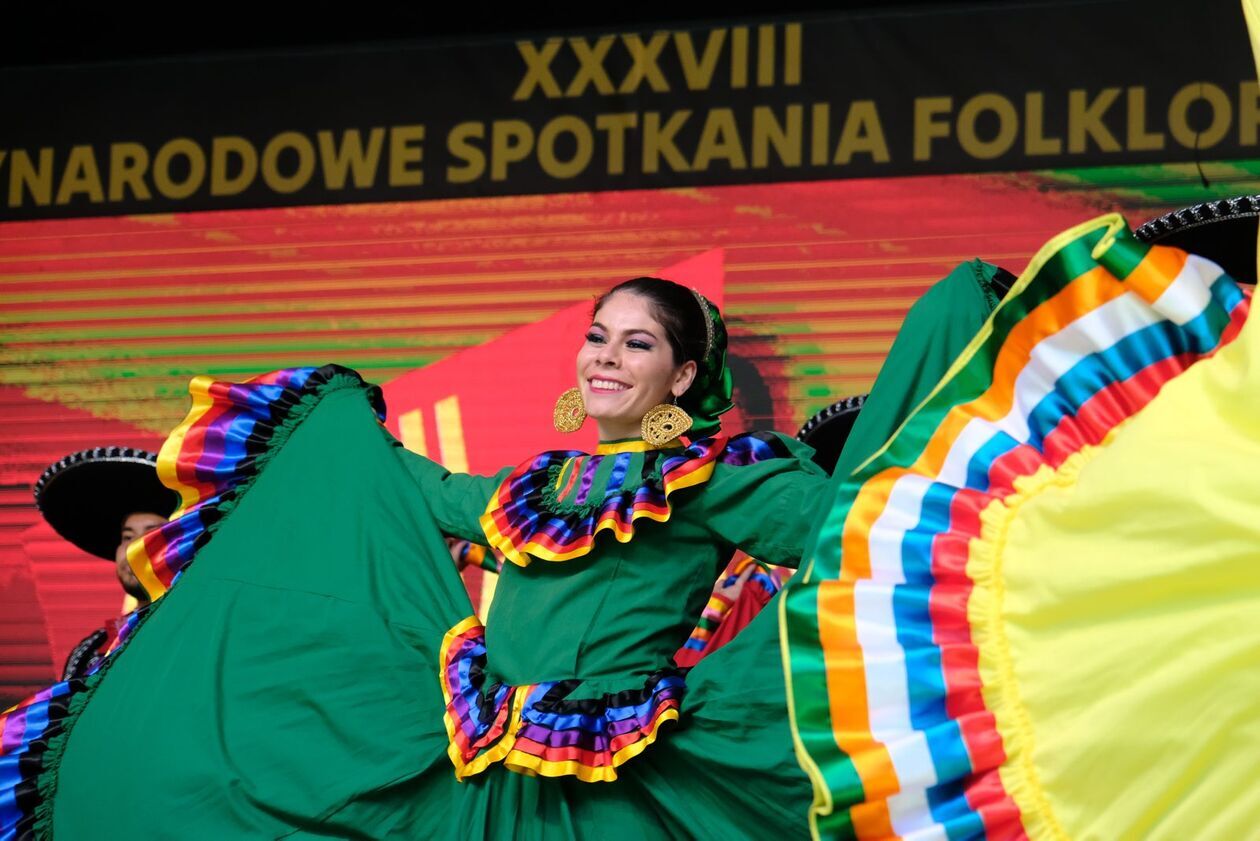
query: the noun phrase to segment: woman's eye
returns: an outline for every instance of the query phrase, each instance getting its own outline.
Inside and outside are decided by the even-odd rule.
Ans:
[[[630,340],[627,344],[628,347],[639,350],[651,350],[652,346],[651,344],[641,340]]]
[[[586,335],[586,341],[592,343],[598,344],[604,342],[604,337],[597,333],[591,332]]]

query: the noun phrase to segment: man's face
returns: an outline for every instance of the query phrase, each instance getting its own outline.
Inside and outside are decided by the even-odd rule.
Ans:
[[[115,553],[116,575],[124,591],[142,603],[149,602],[149,596],[132,570],[127,559],[127,547],[136,539],[166,523],[166,518],[151,512],[136,512],[127,516],[121,526],[120,539]]]

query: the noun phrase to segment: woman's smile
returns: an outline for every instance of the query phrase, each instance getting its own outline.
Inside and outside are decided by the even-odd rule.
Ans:
[[[630,388],[630,386],[620,381],[602,377],[596,377],[589,379],[591,390],[596,393],[616,393],[624,391]]]
[[[597,422],[601,440],[615,440],[639,436],[643,416],[655,406],[670,401],[687,390],[694,372],[694,363],[677,364],[664,327],[654,316],[648,299],[634,293],[618,292],[606,299],[595,315],[576,360],[579,386],[588,415]]]

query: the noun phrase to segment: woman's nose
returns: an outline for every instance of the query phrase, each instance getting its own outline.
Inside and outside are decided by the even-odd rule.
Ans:
[[[616,367],[619,363],[619,356],[617,350],[610,344],[604,344],[601,348],[597,357],[597,361],[601,366],[612,367]]]

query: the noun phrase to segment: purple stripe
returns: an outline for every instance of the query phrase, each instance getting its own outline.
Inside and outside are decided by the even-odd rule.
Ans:
[[[580,505],[585,504],[591,489],[595,473],[598,468],[600,461],[600,457],[596,456],[586,456],[582,462],[582,473],[579,493],[574,504]]]
[[[0,735],[0,753],[7,753],[11,750],[22,745],[28,738],[31,724],[46,720],[46,713],[33,712],[37,708],[42,706],[46,712],[48,702],[53,698],[67,694],[70,686],[65,682],[60,682],[37,692],[32,696],[19,708],[10,713],[6,719],[3,731]]]
[[[478,735],[479,723],[474,717],[473,706],[477,693],[469,677],[470,672],[476,658],[484,654],[484,647],[471,644],[471,640],[465,640],[458,648],[446,668],[447,681],[451,691],[450,707],[465,734],[470,737]]]
[[[548,747],[581,747],[594,752],[606,752],[610,750],[611,738],[602,734],[576,730],[564,731],[556,731],[544,726],[527,723],[518,732],[518,736],[540,743]]]
[[[593,515],[584,518],[579,524],[579,529],[574,529],[572,525],[564,520],[557,518],[550,518],[543,527],[534,530],[534,536],[540,535],[546,535],[562,548],[573,544],[581,534],[589,534],[593,529],[593,524],[588,528],[580,528],[580,523],[590,523],[593,519]]]
[[[0,753],[6,754],[23,744],[26,728],[27,711],[31,705],[10,713],[5,722],[3,733],[0,736]]]

